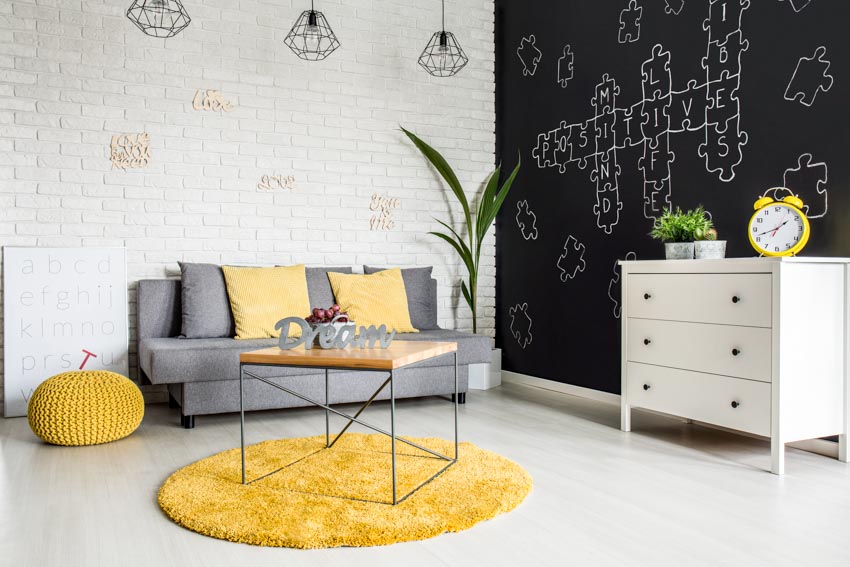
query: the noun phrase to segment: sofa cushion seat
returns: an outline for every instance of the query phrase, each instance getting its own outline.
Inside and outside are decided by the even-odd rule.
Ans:
[[[278,339],[263,339],[237,340],[229,338],[190,339],[178,338],[148,338],[140,340],[139,355],[141,368],[154,384],[215,381],[220,380],[239,380],[239,353],[278,345]],[[415,333],[396,334],[396,340],[458,342],[458,364],[464,364],[490,362],[490,338],[451,330],[437,329]],[[316,369],[259,367],[252,371],[264,376],[292,376],[318,373]],[[418,364],[419,367],[449,366],[452,362],[451,357],[441,357]]]

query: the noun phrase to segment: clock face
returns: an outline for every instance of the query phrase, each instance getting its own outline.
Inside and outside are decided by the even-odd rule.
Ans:
[[[750,232],[750,240],[754,248],[762,254],[773,256],[778,255],[786,255],[797,252],[808,241],[808,224],[799,210],[786,204],[780,203],[773,203],[758,210],[751,219],[749,228]]]

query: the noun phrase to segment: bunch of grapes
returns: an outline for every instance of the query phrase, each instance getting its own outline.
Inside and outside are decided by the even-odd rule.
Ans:
[[[345,323],[349,322],[349,318],[347,313],[341,313],[339,304],[334,304],[333,306],[327,309],[313,308],[312,315],[306,318],[306,322],[314,324],[324,324],[331,323],[331,322],[335,316],[340,315],[336,322]]]

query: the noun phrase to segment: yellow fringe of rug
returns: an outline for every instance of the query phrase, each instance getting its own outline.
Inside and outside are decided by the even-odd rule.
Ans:
[[[532,490],[532,477],[517,463],[468,443],[461,443],[458,462],[397,506],[355,499],[392,502],[390,439],[382,435],[346,433],[332,449],[324,449],[325,436],[267,441],[246,448],[247,485],[241,484],[240,448],[235,448],[201,460],[173,473],[160,488],[158,502],[170,519],[187,529],[215,538],[256,545],[310,549],[345,546],[374,546],[430,538],[445,532],[459,532],[517,507]],[[397,478],[399,499],[448,464],[406,444],[397,442]],[[453,442],[435,438],[408,439],[451,457],[454,451]]]

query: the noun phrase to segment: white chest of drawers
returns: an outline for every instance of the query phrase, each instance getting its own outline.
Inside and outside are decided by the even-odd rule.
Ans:
[[[643,408],[771,438],[771,473],[784,474],[784,443],[839,434],[839,459],[847,463],[850,404],[850,300],[850,258],[744,258],[738,260],[622,261],[622,365],[621,430],[631,430],[631,408]]]

